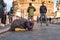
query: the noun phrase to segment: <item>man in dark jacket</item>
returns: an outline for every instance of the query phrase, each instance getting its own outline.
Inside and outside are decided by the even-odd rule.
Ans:
[[[48,26],[47,22],[47,18],[46,15],[47,9],[45,5],[44,6],[44,2],[42,2],[42,5],[40,7],[40,13],[41,25],[42,27],[42,23],[45,18],[46,22],[45,20],[46,23],[46,26]],[[43,18],[44,18],[44,19],[43,20]]]
[[[13,7],[11,7],[11,8],[8,14],[9,14],[8,19],[9,17],[9,23],[12,23],[13,17]]]
[[[6,6],[3,0],[0,0],[0,19],[2,20],[0,20],[2,24],[2,25],[0,23],[0,26],[5,26],[3,25],[5,24],[4,17],[5,17],[4,12],[4,7],[6,7]]]

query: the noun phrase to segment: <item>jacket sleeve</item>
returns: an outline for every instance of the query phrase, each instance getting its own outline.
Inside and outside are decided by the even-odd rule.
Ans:
[[[45,5],[45,12],[47,12],[47,7]]]

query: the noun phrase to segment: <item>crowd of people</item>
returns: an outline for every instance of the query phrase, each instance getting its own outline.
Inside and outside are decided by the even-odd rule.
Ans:
[[[9,12],[7,12],[6,6],[7,6],[5,2],[3,1],[5,0],[0,0],[0,26],[3,26],[3,28],[6,24],[7,15],[9,15],[9,23],[13,22],[12,21],[12,15],[11,15],[13,12],[13,8],[12,6]]]
[[[44,3],[43,1],[41,6],[40,7],[40,11],[39,9],[40,13],[40,19],[39,19],[41,24],[40,25],[41,27],[44,19],[47,27],[48,25],[46,13],[47,13],[47,8],[44,4]],[[35,20],[33,19],[34,13],[36,10],[34,6],[32,6],[32,3],[29,3],[29,6],[27,10],[28,14],[28,19],[31,20]],[[38,19],[38,17],[36,18]],[[37,20],[37,21],[38,21],[39,20]]]
[[[7,6],[4,2],[3,0],[0,0],[0,26],[4,26],[6,23],[6,14],[8,14],[9,22],[10,23],[12,23],[13,15],[12,16],[13,12],[13,8],[12,6],[9,12],[6,11],[6,6]],[[41,6],[40,7],[40,11],[39,9],[40,13],[40,24],[41,22],[40,26],[42,26],[43,20],[44,17],[46,25],[47,26],[48,26],[46,14],[47,12],[47,8],[44,4],[44,3],[43,1]],[[32,21],[34,24],[34,18],[33,20],[34,13],[36,10],[36,8],[31,4],[33,3],[29,3],[29,7],[27,8],[28,16],[28,20]],[[38,18],[38,17],[37,16],[37,18]],[[38,21],[38,20],[37,19],[37,21]]]

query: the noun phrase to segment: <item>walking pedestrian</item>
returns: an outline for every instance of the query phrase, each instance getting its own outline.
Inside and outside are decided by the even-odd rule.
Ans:
[[[8,13],[9,22],[11,25],[13,18],[13,7],[11,7],[10,11]]]
[[[29,3],[29,6],[27,10],[28,14],[28,20],[32,22],[33,26],[34,24],[34,18],[33,20],[34,13],[36,10],[34,6],[32,6],[32,3]]]
[[[34,13],[36,10],[34,6],[32,6],[32,3],[29,3],[29,6],[27,10],[28,14],[28,20],[35,20],[33,19]]]
[[[4,16],[5,18],[4,13],[4,7],[6,7],[6,5],[3,0],[0,0],[0,22],[1,22],[0,26],[4,26],[5,25]]]
[[[43,20],[46,20],[45,23],[46,21],[46,26],[48,26],[47,19],[46,15],[47,9],[47,8],[44,4],[44,2],[42,2],[42,5],[40,7],[40,13],[41,21],[41,25],[42,27]],[[43,19],[43,18],[44,18],[44,19]]]
[[[7,12],[6,7],[3,8],[4,12],[3,23],[6,24],[6,18]]]

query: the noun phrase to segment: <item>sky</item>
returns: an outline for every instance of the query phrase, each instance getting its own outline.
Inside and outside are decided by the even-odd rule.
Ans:
[[[58,10],[56,8],[56,1],[58,0],[54,0],[54,11]]]
[[[9,11],[12,6],[12,4],[13,0],[7,1],[9,0],[4,0],[4,1],[7,5],[7,11]],[[56,11],[56,1],[58,0],[54,0],[54,11]]]
[[[7,5],[6,9],[7,7],[7,11],[9,11],[12,6],[12,4],[13,0],[8,1],[10,0],[4,0],[4,1]]]

